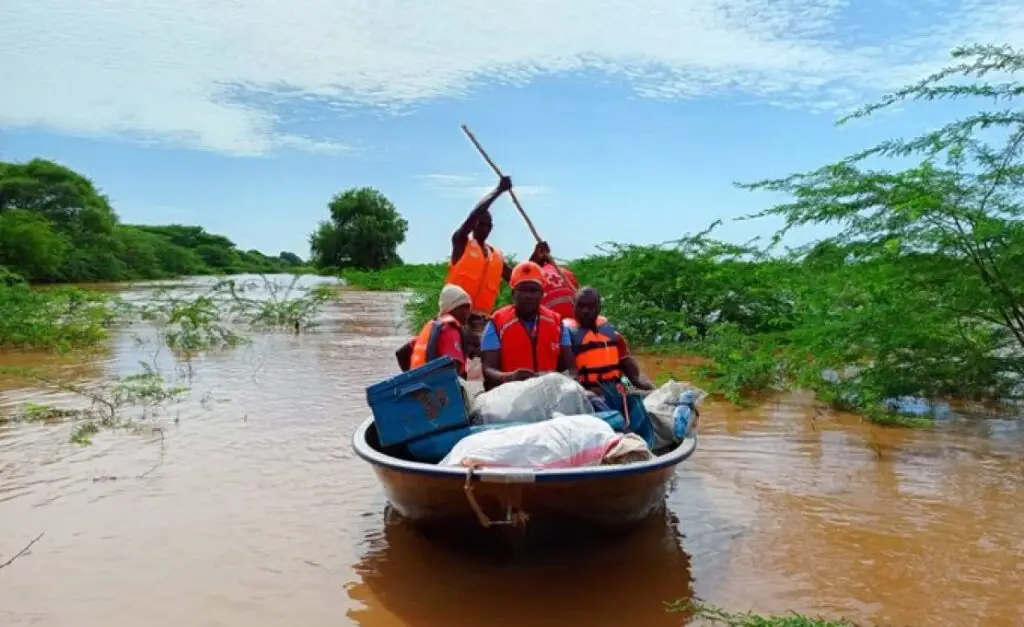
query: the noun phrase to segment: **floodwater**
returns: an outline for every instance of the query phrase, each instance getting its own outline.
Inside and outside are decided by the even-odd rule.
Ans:
[[[363,388],[395,371],[393,350],[408,337],[400,322],[402,295],[344,292],[344,302],[325,311],[322,328],[305,335],[256,335],[253,344],[197,361],[191,396],[166,412],[164,434],[101,434],[89,448],[70,445],[68,425],[0,425],[0,565],[42,532],[31,550],[0,570],[0,625],[58,627],[125,625],[170,626],[414,626],[681,625],[684,617],[664,612],[664,601],[692,595],[732,609],[779,613],[788,609],[887,625],[1024,626],[1024,429],[1019,421],[951,418],[930,431],[882,430],[849,416],[819,415],[809,398],[789,394],[750,411],[710,402],[703,407],[700,450],[678,470],[665,515],[609,546],[580,540],[516,556],[424,538],[391,515],[372,470],[349,450],[352,431],[368,415]],[[135,329],[118,336],[105,363],[82,365],[49,358],[47,370],[84,378],[128,374],[147,353],[132,338]],[[1,403],[47,402],[47,395],[0,380]],[[33,363],[27,356],[6,357],[2,365]],[[142,298],[149,287],[139,287],[128,295]]]

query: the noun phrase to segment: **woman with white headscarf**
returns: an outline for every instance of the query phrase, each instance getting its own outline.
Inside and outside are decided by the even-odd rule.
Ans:
[[[447,283],[442,289],[438,301],[439,313],[437,318],[426,323],[417,336],[396,352],[396,356],[403,371],[419,367],[432,360],[445,355],[449,356],[457,363],[460,376],[465,379],[467,358],[464,343],[466,332],[465,328],[471,312],[472,302],[468,293],[461,287]]]

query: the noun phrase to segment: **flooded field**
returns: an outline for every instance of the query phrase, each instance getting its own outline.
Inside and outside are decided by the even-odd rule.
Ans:
[[[68,444],[68,425],[0,425],[0,565],[42,532],[32,550],[0,571],[0,625],[58,627],[142,626],[414,626],[680,625],[681,616],[666,613],[662,602],[694,594],[713,604],[768,613],[791,609],[890,625],[1024,625],[1024,429],[1018,421],[949,419],[930,431],[889,430],[873,427],[852,416],[819,416],[809,398],[791,394],[749,411],[712,403],[702,409],[701,449],[678,470],[667,514],[611,546],[578,541],[510,558],[492,551],[427,540],[391,516],[373,472],[349,449],[352,430],[368,415],[363,388],[395,372],[394,349],[409,336],[401,323],[401,295],[345,291],[342,303],[328,307],[321,327],[307,334],[256,334],[253,344],[198,360],[191,395],[170,409],[164,434],[100,434],[88,448]],[[46,368],[85,378],[125,374],[145,357],[128,331],[114,340],[107,360],[83,365],[46,357]],[[44,393],[1,379],[2,404],[47,401]],[[2,365],[39,365],[38,357],[4,356]],[[126,292],[129,298],[144,298],[149,286]]]

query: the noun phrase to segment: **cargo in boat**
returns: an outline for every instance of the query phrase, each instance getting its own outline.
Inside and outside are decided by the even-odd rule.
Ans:
[[[630,526],[661,510],[670,480],[676,468],[696,451],[698,439],[696,432],[651,460],[622,465],[589,466],[564,469],[485,468],[472,470],[412,461],[385,452],[380,444],[374,420],[368,417],[358,428],[353,437],[354,452],[373,467],[393,508],[412,522],[426,525],[463,523],[474,520],[484,526],[576,521],[603,527]]]

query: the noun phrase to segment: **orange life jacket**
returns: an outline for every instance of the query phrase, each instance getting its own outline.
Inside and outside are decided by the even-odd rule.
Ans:
[[[415,369],[438,357],[437,346],[442,330],[448,327],[462,330],[459,322],[449,314],[445,314],[437,319],[426,323],[417,337],[415,342],[410,360],[410,369]],[[460,369],[460,374],[464,371],[464,363]]]
[[[491,319],[500,341],[500,367],[502,371],[509,372],[519,369],[527,369],[536,372],[554,372],[558,370],[558,363],[561,347],[561,318],[551,310],[541,306],[538,311],[532,335],[516,314],[514,305],[508,305],[496,311]]]
[[[557,313],[564,319],[571,318],[574,314],[574,303],[575,293],[578,288],[575,277],[569,270],[564,268],[560,269],[550,264],[544,264],[542,268],[546,282],[545,292],[541,304]],[[566,276],[564,280],[559,269]]]
[[[473,313],[489,315],[493,309],[500,291],[504,264],[503,252],[487,244],[490,254],[485,256],[482,246],[470,236],[463,254],[456,264],[449,264],[449,270],[446,282],[463,288],[470,295]]]
[[[617,381],[621,378],[620,355],[616,340],[617,330],[602,315],[596,319],[596,331],[581,328],[575,319],[567,319],[565,323],[570,332],[579,381],[584,384],[593,384],[605,381]]]

